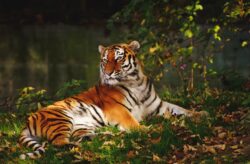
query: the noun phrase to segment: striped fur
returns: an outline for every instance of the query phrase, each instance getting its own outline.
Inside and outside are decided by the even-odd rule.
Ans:
[[[168,112],[179,115],[179,114],[192,115],[191,112],[180,107],[162,100],[160,98],[157,94],[151,81],[144,75],[141,64],[136,57],[136,52],[140,46],[136,40],[128,44],[118,44],[107,47],[99,46],[99,51],[101,55],[100,70],[100,75],[101,83],[84,92],[57,102],[42,109],[31,115],[28,119],[27,124],[21,134],[19,141],[24,146],[32,148],[33,152],[20,155],[23,160],[27,156],[31,158],[40,158],[45,151],[45,144],[40,141],[43,138],[50,142],[56,146],[75,144],[79,143],[83,137],[93,135],[95,130],[100,127],[108,125],[117,125],[122,130],[127,130],[135,128],[140,128],[139,122],[147,117],[158,115],[162,115]]]

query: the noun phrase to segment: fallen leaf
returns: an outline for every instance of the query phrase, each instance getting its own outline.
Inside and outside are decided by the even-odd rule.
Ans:
[[[161,161],[160,157],[158,155],[154,154],[153,153],[153,157],[152,157],[154,162],[158,162]]]
[[[238,145],[233,145],[235,146],[230,146],[230,148],[235,149],[239,148],[238,147]]]
[[[188,153],[190,151],[196,151],[198,150],[194,147],[190,145],[186,144],[183,146],[183,149],[184,153]]]
[[[226,146],[225,144],[220,144],[218,145],[214,145],[214,147],[221,150],[225,150]]]
[[[218,136],[220,139],[224,139],[226,137],[227,133],[225,132],[221,132],[223,133],[219,133]]]
[[[117,144],[113,141],[106,141],[102,144],[105,145],[114,145]]]
[[[216,151],[214,147],[212,146],[203,145],[203,150],[204,152],[208,152],[214,154],[216,154]]]
[[[83,157],[79,155],[75,154],[74,157],[77,159],[82,159]]]
[[[161,136],[155,139],[151,139],[150,141],[154,144],[156,144],[160,142],[161,140]]]
[[[135,157],[136,153],[135,155],[135,151],[131,150],[127,153],[127,157],[130,158],[131,158]]]
[[[80,148],[78,147],[72,147],[72,150],[71,148],[70,152],[75,153],[80,151]]]
[[[172,115],[169,111],[167,111],[165,112],[163,117],[167,119],[170,119]]]

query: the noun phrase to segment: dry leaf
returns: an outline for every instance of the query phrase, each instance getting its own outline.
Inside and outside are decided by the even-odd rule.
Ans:
[[[184,151],[183,149],[184,153],[188,153],[188,151],[196,151],[198,150],[194,147],[190,145],[186,144],[183,146]]]
[[[230,148],[235,149],[239,148],[238,147],[238,145],[233,145],[235,146],[230,146]]]
[[[221,140],[222,139],[226,137],[227,133],[225,132],[221,132],[223,133],[219,133],[218,136]]]
[[[154,154],[153,153],[153,157],[152,157],[154,162],[158,162],[161,161],[160,157]]]
[[[223,131],[223,127],[219,126],[213,128],[214,130],[215,131],[219,133]]]
[[[150,141],[154,144],[156,144],[160,142],[161,140],[161,136],[155,139],[151,139]]]
[[[82,159],[83,157],[79,155],[75,154],[74,157],[74,158],[78,159]]]
[[[106,141],[102,144],[105,145],[114,145],[117,144],[113,141]]]
[[[80,152],[80,148],[78,147],[73,147],[70,151],[70,152],[75,153],[76,152]]]
[[[135,155],[135,151],[131,150],[127,153],[127,157],[130,158],[131,158],[135,157],[136,153]]]
[[[218,145],[214,145],[214,147],[221,150],[225,150],[226,146],[225,144],[220,144]]]
[[[167,111],[165,112],[163,117],[167,119],[170,119],[172,115],[169,111]]]
[[[208,152],[214,154],[216,154],[216,151],[214,147],[213,146],[209,146],[203,145],[203,150],[204,152]]]

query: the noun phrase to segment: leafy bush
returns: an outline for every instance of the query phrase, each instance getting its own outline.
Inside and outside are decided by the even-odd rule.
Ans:
[[[78,93],[83,90],[86,89],[86,84],[84,80],[74,80],[74,79],[69,82],[64,83],[59,89],[56,93],[55,95],[56,99],[62,99]]]
[[[48,99],[48,95],[46,95],[46,90],[40,90],[36,91],[35,88],[31,87],[26,87],[19,90],[19,96],[16,102],[16,107],[18,111],[25,112],[25,113],[28,112],[35,111],[38,109],[42,108],[42,106],[47,105],[48,105],[49,101]]]
[[[18,97],[16,101],[16,108],[18,111],[27,113],[28,112],[33,112],[45,106],[54,102],[54,101],[62,99],[71,96],[80,92],[84,90],[86,86],[85,82],[82,80],[74,80],[74,79],[69,82],[64,83],[58,90],[55,94],[55,96],[49,96],[46,91],[47,90],[41,89],[43,90],[36,90],[35,88],[31,87],[25,87],[21,89],[20,89]]]
[[[115,32],[118,27],[126,27],[119,39],[116,34],[115,39],[129,40],[138,39],[143,45],[140,54],[140,58],[144,60],[146,71],[157,81],[165,78],[165,82],[168,76],[177,75],[176,79],[173,83],[181,85],[184,91],[191,94],[194,89],[203,89],[205,94],[208,92],[209,80],[218,78],[217,73],[211,66],[214,62],[214,53],[223,51],[224,46],[235,38],[223,36],[224,32],[229,32],[235,34],[248,30],[247,19],[250,14],[250,3],[245,1],[220,1],[212,2],[196,0],[192,1],[146,0],[148,1],[137,0],[133,0],[125,7],[120,11],[113,15],[108,22],[108,28]],[[241,44],[242,48],[247,48],[249,40],[243,40]]]

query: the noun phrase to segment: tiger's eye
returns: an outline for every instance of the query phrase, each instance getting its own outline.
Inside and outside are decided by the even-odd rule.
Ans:
[[[123,59],[123,57],[121,56],[117,58],[117,61],[122,61]]]
[[[103,58],[102,61],[102,62],[106,64],[108,61],[108,60]]]

